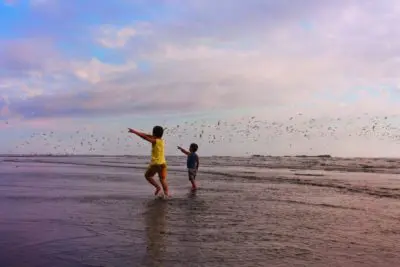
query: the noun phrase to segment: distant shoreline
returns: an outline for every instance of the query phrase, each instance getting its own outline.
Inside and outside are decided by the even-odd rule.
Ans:
[[[400,157],[353,157],[333,156],[329,154],[313,155],[285,155],[281,156],[267,155],[263,155],[256,154],[248,156],[227,156],[229,155],[221,156],[202,156],[202,158],[309,158],[332,159],[400,159]],[[147,158],[150,155],[126,155],[122,154],[118,155],[90,154],[0,154],[0,157],[143,157]],[[166,155],[166,157],[181,157],[183,156],[177,155]]]

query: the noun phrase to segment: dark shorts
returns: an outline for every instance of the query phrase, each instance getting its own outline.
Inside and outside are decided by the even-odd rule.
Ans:
[[[189,168],[188,171],[189,180],[195,180],[197,173],[197,169],[191,168]]]

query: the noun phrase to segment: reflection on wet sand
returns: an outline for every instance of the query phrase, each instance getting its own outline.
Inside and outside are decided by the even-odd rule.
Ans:
[[[186,172],[172,172],[171,186],[174,190],[173,198],[166,200],[154,200],[142,173],[126,168],[114,169],[64,166],[50,167],[41,163],[18,168],[12,165],[2,164],[0,170],[0,266],[14,267],[33,266],[53,266],[62,267],[77,266],[151,266],[174,267],[205,266],[209,267],[232,266],[306,266],[310,267],[331,266],[398,266],[400,261],[399,230],[400,209],[399,196],[400,179],[394,175],[325,172],[321,174],[309,171],[263,171],[251,173],[246,169],[202,174],[200,191],[189,193]],[[215,165],[224,165],[224,159],[216,161]]]
[[[189,192],[183,202],[180,203],[178,212],[182,218],[182,222],[181,229],[188,229],[182,232],[181,238],[177,240],[179,245],[178,245],[182,250],[182,254],[181,261],[191,262],[191,264],[199,264],[202,262],[198,262],[201,257],[203,248],[202,239],[202,234],[207,226],[203,220],[204,216],[207,212],[207,207],[205,201],[201,198],[201,194],[198,195],[198,191],[192,191],[194,192]]]
[[[199,254],[201,251],[201,243],[197,241],[199,234],[202,230],[198,222],[199,219],[197,215],[196,209],[199,201],[197,195],[197,191],[190,191],[187,196],[188,197],[187,202],[183,205],[184,211],[183,209],[184,217],[184,224],[183,228],[187,229],[189,230],[183,233],[183,242],[179,245],[184,248],[184,253],[189,260],[197,259]]]
[[[168,207],[168,204],[166,200],[159,199],[155,199],[148,202],[146,206],[146,210],[144,214],[145,218],[145,224],[146,240],[147,244],[146,249],[146,254],[144,262],[145,265],[156,266],[160,265],[163,260],[166,248],[165,236],[166,230],[166,219]]]

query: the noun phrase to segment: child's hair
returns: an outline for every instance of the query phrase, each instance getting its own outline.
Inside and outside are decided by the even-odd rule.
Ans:
[[[153,127],[153,131],[152,135],[158,138],[162,138],[164,130],[163,129],[161,126],[155,126]]]
[[[198,149],[198,145],[196,143],[192,143],[190,146],[190,150],[193,150],[191,151],[196,152]]]

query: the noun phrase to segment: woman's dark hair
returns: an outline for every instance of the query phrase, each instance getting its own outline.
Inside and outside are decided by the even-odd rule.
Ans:
[[[198,145],[196,143],[192,143],[190,146],[190,149],[194,151],[192,152],[196,152],[198,149]]]
[[[154,126],[153,129],[153,133],[152,135],[158,138],[162,138],[164,130],[163,129],[161,126]]]

